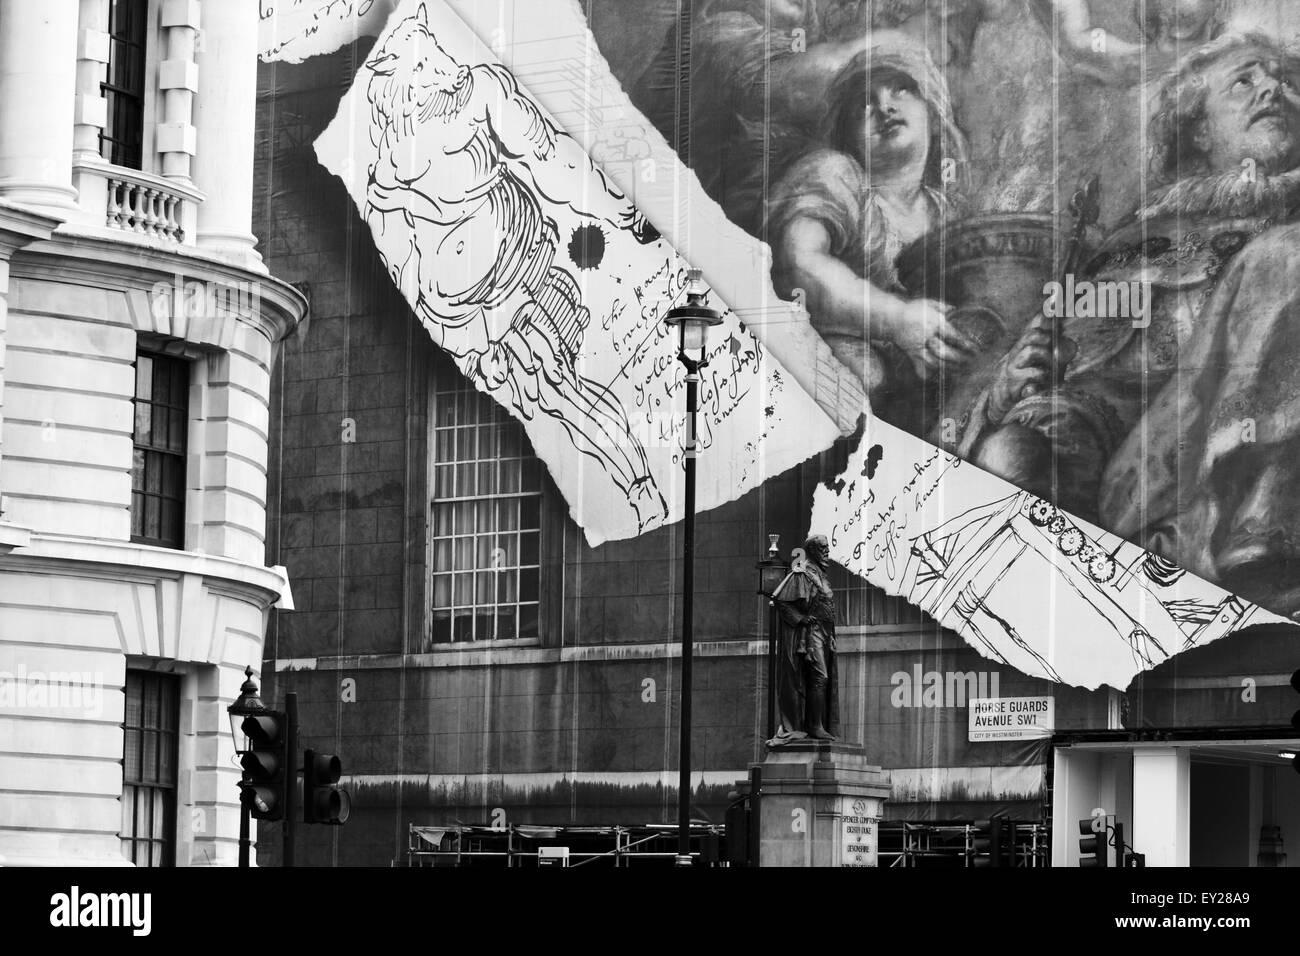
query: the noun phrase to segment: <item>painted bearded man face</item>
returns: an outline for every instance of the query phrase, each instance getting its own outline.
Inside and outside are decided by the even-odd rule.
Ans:
[[[1197,144],[1214,173],[1228,173],[1242,170],[1244,161],[1253,160],[1261,173],[1275,174],[1300,166],[1300,99],[1294,75],[1295,64],[1264,48],[1248,46],[1231,50],[1207,66],[1202,74],[1206,89],[1204,116],[1196,137]]]

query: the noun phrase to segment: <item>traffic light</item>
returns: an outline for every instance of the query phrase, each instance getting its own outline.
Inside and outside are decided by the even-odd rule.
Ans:
[[[1300,693],[1300,669],[1297,669],[1291,676],[1290,683],[1294,690]],[[1293,715],[1291,722],[1294,729],[1300,732],[1300,710],[1297,710]],[[1292,760],[1293,769],[1300,774],[1300,752]]]
[[[1079,821],[1079,831],[1081,835],[1079,842],[1080,854],[1079,866],[1085,868],[1106,868],[1108,864],[1108,839],[1107,816],[1095,816],[1091,818]]]
[[[987,822],[987,831],[982,830],[982,824],[978,824],[972,840],[972,854],[970,866],[978,868],[1006,866],[1004,859],[1005,845],[1008,841],[1007,825],[1001,817],[995,817]]]
[[[304,751],[303,819],[305,823],[315,823],[339,825],[347,821],[350,811],[350,801],[347,794],[337,786],[341,773],[341,761],[337,755],[319,753],[309,749]]]
[[[244,773],[241,783],[241,800],[249,807],[251,818],[269,821],[282,819],[284,815],[286,768],[286,721],[284,713],[266,711],[259,714],[245,717],[240,727],[248,739],[250,749],[243,754],[241,763]]]

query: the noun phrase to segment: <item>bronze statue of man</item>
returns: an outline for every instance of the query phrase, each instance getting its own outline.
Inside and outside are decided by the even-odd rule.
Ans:
[[[835,646],[835,602],[827,571],[829,560],[829,543],[824,535],[814,534],[804,544],[805,558],[795,560],[792,570],[773,595],[780,619],[776,681],[780,726],[772,744],[777,745],[804,738],[832,741],[838,733],[838,687]]]

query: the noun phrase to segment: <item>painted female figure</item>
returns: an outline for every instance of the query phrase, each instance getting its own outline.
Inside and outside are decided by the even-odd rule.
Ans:
[[[935,227],[946,214],[951,200],[944,188],[953,184],[965,158],[963,138],[954,121],[946,83],[924,49],[900,38],[889,45],[878,44],[852,59],[832,84],[829,114],[820,145],[794,164],[775,189],[768,208],[776,290],[805,304],[812,323],[841,361],[860,376],[877,414],[902,426],[924,427],[924,421],[913,422],[918,389],[936,372],[964,367],[979,346],[948,319],[951,306],[935,300],[904,297],[895,262],[905,245]]]

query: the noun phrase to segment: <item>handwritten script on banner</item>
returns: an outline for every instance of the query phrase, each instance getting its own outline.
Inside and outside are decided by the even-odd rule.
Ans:
[[[833,559],[889,593],[902,596],[956,632],[983,655],[1037,677],[1092,688],[1105,684],[1124,689],[1135,675],[1183,651],[1209,643],[1250,624],[1282,620],[1193,575],[1177,572],[1148,552],[884,422],[873,419],[845,470],[830,487],[822,486],[815,492],[811,527],[827,532]]]
[[[397,4],[397,0],[260,0],[258,49],[261,60],[298,63],[311,56],[328,54],[360,37],[377,35]]]
[[[630,537],[680,519],[684,427],[683,372],[673,334],[662,323],[663,311],[682,300],[686,264],[574,140],[559,127],[455,14],[442,2],[408,0],[393,13],[315,150],[323,165],[342,179],[373,236],[388,272],[436,344],[451,356],[464,376],[520,419],[590,543]],[[713,331],[701,391],[699,509],[715,508],[829,446],[839,434],[835,425],[733,314]]]

